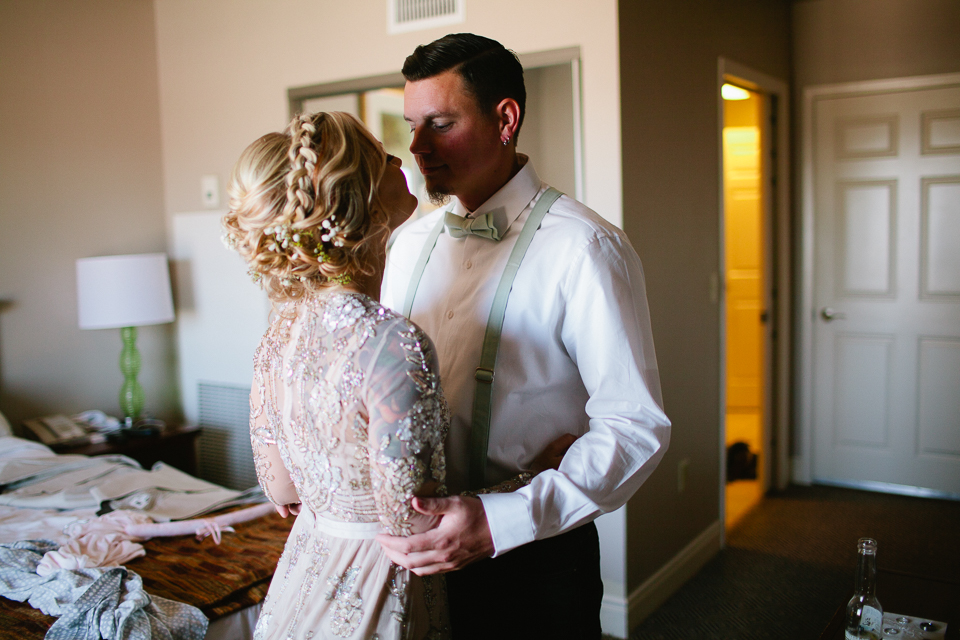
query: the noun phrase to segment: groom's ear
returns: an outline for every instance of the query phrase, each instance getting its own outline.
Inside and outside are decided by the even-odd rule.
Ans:
[[[516,100],[512,98],[505,98],[494,108],[494,115],[499,124],[501,139],[506,139],[513,140],[516,136],[519,127],[520,107]]]

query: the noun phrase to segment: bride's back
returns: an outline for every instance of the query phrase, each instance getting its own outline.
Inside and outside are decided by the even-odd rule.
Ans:
[[[429,343],[417,327],[363,295],[341,293],[310,297],[294,307],[279,313],[264,337],[255,357],[255,379],[266,420],[261,422],[272,434],[302,503],[318,516],[349,522],[380,522],[389,530],[401,534],[410,524],[410,481],[417,485],[443,478],[442,435],[436,425],[445,425],[445,408],[432,364],[424,360],[432,355]]]

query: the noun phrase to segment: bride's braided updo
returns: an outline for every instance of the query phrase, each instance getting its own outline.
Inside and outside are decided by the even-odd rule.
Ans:
[[[386,154],[373,136],[352,115],[336,112],[297,116],[284,133],[266,134],[246,148],[234,168],[228,186],[229,210],[223,219],[225,241],[245,259],[255,280],[259,281],[273,302],[293,301],[333,283],[345,284],[358,276],[371,274],[370,252],[382,247],[389,234],[388,219],[377,197],[377,189],[386,167]]]

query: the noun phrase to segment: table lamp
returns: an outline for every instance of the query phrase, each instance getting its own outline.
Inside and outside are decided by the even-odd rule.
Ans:
[[[140,415],[144,405],[144,390],[136,379],[142,363],[136,344],[136,327],[173,322],[174,315],[167,256],[161,253],[82,258],[76,261],[79,329],[99,329],[120,328],[123,345],[120,357],[120,369],[125,379],[119,393],[120,406],[129,427]]]

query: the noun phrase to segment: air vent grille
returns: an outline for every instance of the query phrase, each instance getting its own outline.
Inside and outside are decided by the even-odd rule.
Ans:
[[[439,26],[461,23],[465,21],[465,0],[387,0],[388,20],[388,33],[398,33],[426,29]]]
[[[249,433],[249,388],[200,381],[198,385],[199,405],[199,418],[203,431],[200,438],[200,476],[204,479],[232,489],[245,490],[257,484]]]

